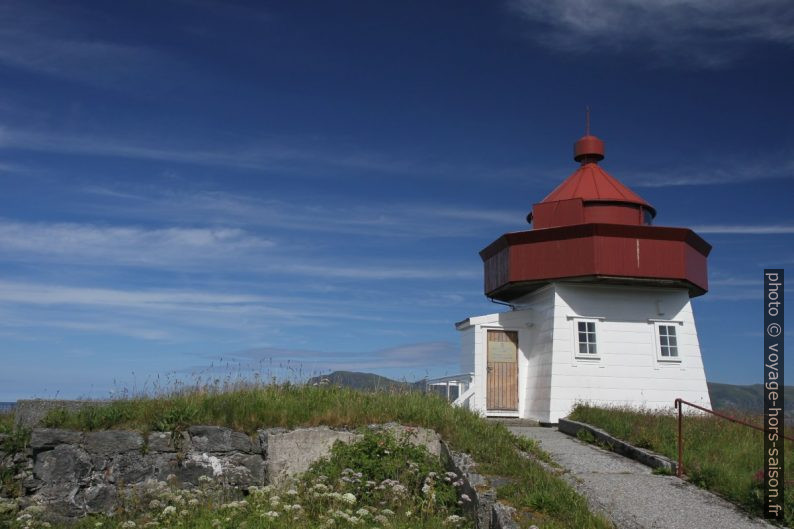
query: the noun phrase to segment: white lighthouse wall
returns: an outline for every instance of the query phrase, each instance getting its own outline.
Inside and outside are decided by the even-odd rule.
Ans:
[[[484,415],[496,416],[500,415],[524,417],[535,417],[541,414],[548,415],[551,396],[552,348],[552,336],[555,294],[553,287],[548,286],[524,298],[518,310],[491,314],[470,318],[468,326],[462,329],[462,368],[464,372],[473,372],[475,392],[469,403],[470,408]],[[519,343],[518,358],[518,411],[514,413],[488,411],[487,406],[487,330],[496,330],[517,331]]]
[[[672,411],[674,398],[679,397],[710,408],[710,402],[694,319],[688,293],[685,289],[662,289],[557,283],[555,289],[550,402],[548,417],[535,416],[541,420],[555,422],[569,413],[576,402],[585,401],[599,405],[644,407]],[[597,359],[583,359],[577,353],[578,345],[575,325],[580,317],[596,322]],[[675,325],[680,362],[661,361],[658,354],[657,323],[665,323]]]

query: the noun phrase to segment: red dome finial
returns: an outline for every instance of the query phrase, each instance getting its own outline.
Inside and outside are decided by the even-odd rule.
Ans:
[[[596,163],[604,158],[604,142],[595,136],[590,135],[590,109],[587,105],[586,110],[585,135],[574,144],[574,160],[583,164],[590,163]]]

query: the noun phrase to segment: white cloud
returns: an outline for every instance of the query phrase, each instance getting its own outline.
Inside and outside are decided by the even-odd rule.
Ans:
[[[544,46],[569,52],[638,51],[649,52],[658,60],[670,64],[688,63],[706,67],[719,67],[727,64],[744,53],[747,46],[756,43],[773,43],[790,46],[794,43],[794,11],[789,0],[762,0],[750,2],[743,0],[511,0],[509,6],[534,25],[528,35]]]
[[[771,224],[767,225],[706,225],[692,226],[691,229],[698,233],[707,234],[735,234],[739,235],[743,234],[760,235],[775,235],[794,234],[794,225],[778,224]]]
[[[155,219],[160,222],[207,222],[224,226],[242,226],[247,228],[296,230],[315,234],[322,233],[399,238],[462,237],[477,233],[492,234],[502,230],[519,230],[527,227],[524,220],[526,212],[517,210],[491,209],[463,205],[455,207],[441,204],[403,203],[385,203],[347,204],[344,199],[312,196],[287,199],[259,198],[232,193],[213,191],[191,191],[165,192],[161,189],[134,191],[103,187],[90,187],[83,190],[88,196],[99,195],[109,200],[102,202],[90,199],[78,206],[83,211],[91,211],[134,219]]]
[[[28,259],[42,256],[65,262],[75,262],[98,265],[117,264],[150,267],[194,267],[220,261],[226,261],[248,255],[261,255],[274,246],[274,242],[255,236],[238,228],[185,228],[179,227],[149,228],[130,226],[107,226],[71,223],[25,223],[0,219],[0,254],[6,259]]]
[[[162,75],[150,75],[154,71],[173,72],[180,69],[181,63],[156,50],[147,47],[107,41],[95,36],[97,31],[86,27],[99,23],[97,13],[66,4],[38,6],[33,2],[22,2],[8,1],[0,4],[0,64],[33,72],[104,87],[127,90],[132,82],[140,91],[140,85],[162,81]]]
[[[288,360],[303,365],[316,371],[341,370],[368,370],[390,368],[432,368],[455,365],[459,360],[459,345],[444,341],[434,341],[407,344],[378,350],[353,352],[349,351],[330,351],[306,350],[272,347],[258,348],[222,354],[223,359],[241,363],[243,365],[255,365],[267,361],[279,362]]]
[[[769,155],[764,160],[756,161],[736,161],[728,163],[711,162],[704,167],[683,167],[662,172],[638,172],[633,174],[633,185],[640,187],[660,187],[731,184],[770,179],[789,179],[794,178],[794,160],[787,159],[774,155]]]

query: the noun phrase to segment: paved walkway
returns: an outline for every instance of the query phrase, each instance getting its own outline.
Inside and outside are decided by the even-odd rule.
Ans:
[[[578,440],[560,432],[555,428],[529,427],[509,427],[511,432],[539,441],[542,448],[562,467],[568,471],[564,475],[579,492],[588,498],[591,508],[604,513],[611,518],[619,529],[717,529],[770,528],[775,527],[763,520],[751,518],[726,501],[704,490],[672,476],[653,475],[650,468],[624,457]]]

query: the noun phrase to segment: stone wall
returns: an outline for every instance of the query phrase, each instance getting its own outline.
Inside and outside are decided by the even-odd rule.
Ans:
[[[42,504],[57,517],[72,518],[94,513],[112,513],[121,499],[119,494],[148,483],[167,481],[185,488],[199,486],[201,476],[211,477],[214,482],[244,491],[251,486],[278,482],[306,471],[312,463],[329,455],[335,441],[354,442],[362,437],[358,433],[321,427],[292,430],[276,429],[259,430],[252,436],[226,428],[214,426],[192,426],[182,433],[154,432],[144,435],[138,432],[113,430],[86,432],[42,428],[33,430],[28,452],[0,458],[8,468],[13,464],[21,471],[17,477],[22,487],[22,505]],[[430,452],[439,455],[441,450],[440,438],[434,431],[417,428],[409,428],[393,424],[371,426],[378,429],[389,429],[397,435],[410,431],[410,441],[427,447]]]
[[[160,486],[164,481],[182,488],[198,487],[203,479],[211,478],[214,483],[244,493],[249,487],[280,483],[307,470],[315,462],[328,456],[335,441],[350,443],[363,438],[360,433],[323,427],[294,429],[263,429],[250,436],[227,428],[212,426],[194,426],[181,433],[153,432],[144,435],[138,432],[114,430],[87,432],[41,428],[33,430],[27,454],[0,454],[0,465],[21,470],[17,477],[21,487],[20,507],[44,506],[53,520],[72,519],[94,513],[111,513],[132,495],[146,496],[147,490]],[[496,491],[488,478],[477,473],[477,466],[470,456],[450,450],[435,431],[392,424],[369,426],[374,429],[386,429],[398,437],[405,435],[415,444],[423,446],[464,480],[462,491],[466,496],[466,505],[480,529],[515,529],[519,526],[513,521],[514,509],[496,501]]]

